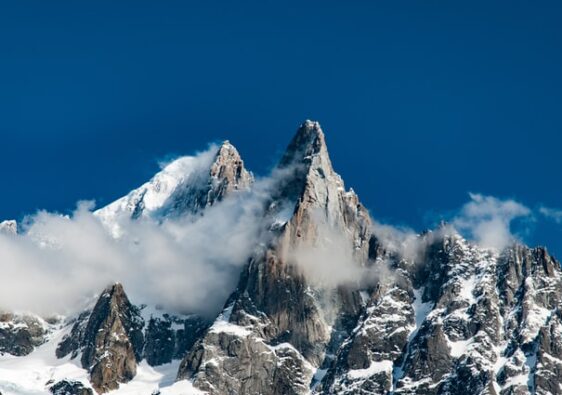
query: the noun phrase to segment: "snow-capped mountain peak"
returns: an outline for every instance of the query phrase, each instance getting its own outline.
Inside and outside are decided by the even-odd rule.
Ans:
[[[346,191],[342,178],[333,170],[323,131],[317,122],[305,121],[295,134],[272,177],[272,187],[265,199],[267,210],[258,214],[259,222],[278,209],[288,213],[279,226],[265,228],[266,242],[257,239],[249,259],[244,258],[236,289],[224,301],[223,313],[207,318],[194,314],[174,315],[159,308],[136,306],[119,283],[104,290],[93,308],[68,321],[64,327],[14,315],[0,316],[0,351],[11,355],[0,356],[0,390],[4,393],[31,393],[28,388],[86,394],[116,390],[115,394],[144,393],[192,394],[201,391],[214,395],[263,395],[358,394],[487,395],[562,394],[562,268],[544,249],[513,244],[497,252],[469,240],[444,223],[434,230],[402,237],[378,230],[353,190]],[[171,161],[147,183],[96,213],[107,225],[118,224],[119,217],[160,219],[187,214],[214,221],[213,210],[204,211],[230,194],[251,187],[253,180],[235,147],[227,141],[201,154]],[[26,363],[16,361],[15,354],[34,367],[41,361],[40,373],[21,379]],[[194,292],[181,277],[182,293]]]
[[[230,192],[249,188],[253,182],[253,175],[245,169],[244,164],[236,148],[229,141],[225,141],[219,146],[213,145],[210,149],[195,156],[185,156],[178,158],[167,164],[150,180],[140,187],[133,190],[123,197],[94,212],[112,231],[114,235],[118,236],[120,232],[119,221],[122,217],[136,219],[142,217],[157,219],[163,216],[180,216],[184,214],[192,214],[223,199]]]

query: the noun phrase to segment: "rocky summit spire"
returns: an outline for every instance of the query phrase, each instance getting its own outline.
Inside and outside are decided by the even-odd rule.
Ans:
[[[280,162],[279,166],[282,167],[290,165],[296,162],[310,162],[314,156],[321,156],[328,161],[327,165],[331,166],[329,160],[327,148],[324,134],[319,123],[311,120],[305,120],[299,127],[295,135],[288,146]]]
[[[244,167],[244,163],[237,149],[227,140],[223,142],[216,155],[215,159],[210,168],[209,174],[211,179],[209,191],[207,198],[206,204],[211,205],[215,202],[223,199],[228,193],[238,190],[244,190],[250,187],[253,182],[253,175]]]
[[[228,301],[226,310],[183,361],[178,374],[178,378],[192,378],[196,386],[211,393],[222,394],[230,391],[240,393],[299,394],[308,392],[314,369],[319,368],[330,351],[327,345],[339,342],[331,337],[340,329],[340,317],[355,316],[358,310],[358,300],[351,292],[333,290],[328,313],[318,298],[317,291],[300,269],[291,262],[290,253],[301,245],[314,245],[320,238],[320,227],[325,225],[331,228],[362,255],[368,254],[369,216],[354,193],[345,191],[343,182],[332,168],[323,132],[317,122],[305,121],[299,128],[278,165],[280,183],[277,193],[274,193],[272,207],[294,203],[293,215],[283,226],[269,246],[258,251],[242,274],[237,290]],[[240,356],[237,363],[232,357],[233,353]]]
[[[0,387],[33,394],[43,386],[54,394],[91,394],[88,384],[67,369],[68,359],[52,367],[45,353],[51,346],[34,351],[42,342],[57,341],[65,334],[55,354],[78,359],[89,373],[91,383],[98,392],[106,392],[131,379],[141,356],[151,366],[167,364],[176,358],[182,358],[177,377],[193,381],[178,385],[177,389],[195,387],[211,395],[323,395],[327,394],[428,395],[485,395],[562,394],[562,264],[543,249],[514,244],[500,251],[479,246],[444,224],[437,229],[416,235],[380,226],[371,227],[368,215],[353,190],[346,191],[342,179],[333,171],[323,133],[317,122],[306,121],[299,128],[268,185],[265,215],[260,220],[267,237],[257,239],[251,257],[242,270],[237,287],[225,303],[223,311],[211,324],[194,315],[174,316],[158,309],[142,310],[131,305],[119,283],[106,288],[93,308],[68,321],[72,331],[43,320],[29,320],[16,314],[0,314],[0,350],[22,358],[0,358]],[[207,151],[196,178],[187,179],[160,177],[142,197],[144,203],[163,203],[153,195],[159,190],[168,198],[171,188],[180,185],[190,191],[186,208],[202,208],[249,184],[250,176],[235,149],[227,141],[215,151]],[[121,391],[128,392],[145,385],[138,393],[173,393],[167,373],[157,385],[144,374]],[[167,170],[185,174],[188,163]],[[145,314],[144,341],[139,310]],[[351,280],[339,281],[349,273],[355,273]],[[295,252],[308,252],[304,259]],[[38,366],[37,374],[27,374]]]
[[[342,178],[334,171],[329,155],[325,137],[319,123],[307,120],[300,126],[282,158],[278,167],[292,173],[283,186],[282,196],[288,200],[296,202],[294,214],[287,226],[291,241],[290,245],[295,247],[295,242],[304,240],[313,243],[318,235],[317,229],[318,225],[325,225],[352,235],[353,242],[363,253],[363,257],[367,257],[367,236],[370,220],[366,209],[360,204],[357,196],[353,190],[346,191]]]
[[[143,337],[142,330],[144,323],[137,308],[131,304],[121,284],[117,283],[106,288],[99,298],[95,306],[90,314],[77,320],[70,333],[58,346],[56,352],[58,359],[70,354],[74,357],[82,351],[81,360],[82,367],[90,371],[90,381],[97,392],[102,393],[118,388],[120,383],[125,383],[131,380],[136,374],[137,363],[140,359],[143,345]]]
[[[291,174],[291,177],[286,177],[279,190],[279,198],[284,198],[291,201],[296,201],[300,198],[308,183],[310,177],[314,178],[315,174],[321,177],[332,176],[336,176],[334,180],[340,187],[342,183],[338,176],[334,174],[331,162],[329,156],[324,134],[318,122],[308,120],[301,124],[286,150],[277,167],[281,171]]]

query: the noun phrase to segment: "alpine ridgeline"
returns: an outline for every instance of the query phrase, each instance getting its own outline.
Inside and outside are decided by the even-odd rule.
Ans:
[[[372,220],[353,190],[346,191],[342,180],[333,170],[322,130],[317,122],[307,121],[301,125],[274,172],[263,207],[262,236],[242,270],[237,286],[215,320],[191,314],[173,314],[132,303],[119,283],[105,289],[94,306],[78,316],[51,322],[40,318],[6,313],[0,324],[0,351],[25,359],[51,348],[61,361],[77,361],[85,376],[57,377],[42,385],[54,392],[70,388],[66,393],[102,393],[112,390],[130,392],[139,376],[136,393],[241,395],[358,394],[562,394],[562,275],[559,263],[543,249],[514,244],[502,250],[484,249],[462,237],[446,224],[417,236],[409,248],[387,238]],[[171,163],[148,183],[96,213],[115,235],[119,236],[118,217],[205,215],[205,210],[238,191],[251,190],[255,184],[235,148],[226,142],[198,169],[186,157]],[[0,358],[0,391],[8,392],[9,378],[2,377],[2,362]],[[160,372],[159,367],[174,368],[172,376]],[[161,377],[151,382],[147,377]]]

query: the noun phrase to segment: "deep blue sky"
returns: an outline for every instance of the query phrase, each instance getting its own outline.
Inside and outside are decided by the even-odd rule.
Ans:
[[[487,1],[483,2],[346,2],[318,1],[286,3],[260,0],[255,2],[180,1],[176,2],[4,1],[0,18],[0,173],[1,179],[0,218],[19,218],[40,208],[59,211],[71,210],[78,199],[95,199],[103,205],[142,183],[158,169],[157,161],[167,155],[191,153],[212,141],[229,138],[240,150],[249,168],[260,174],[266,173],[289,141],[298,124],[306,118],[319,120],[325,129],[334,166],[377,218],[422,229],[435,220],[434,213],[448,213],[465,203],[469,191],[518,200],[533,208],[541,204],[562,207],[561,159],[562,102],[562,2]],[[562,226],[540,220],[529,242],[545,244],[562,256]]]

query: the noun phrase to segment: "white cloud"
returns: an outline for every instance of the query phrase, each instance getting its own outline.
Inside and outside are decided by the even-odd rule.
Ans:
[[[246,262],[258,243],[265,240],[264,210],[271,192],[287,172],[275,172],[271,176],[257,181],[251,191],[237,193],[206,209],[204,214],[165,220],[160,223],[145,217],[134,221],[124,216],[119,218],[119,226],[123,231],[120,238],[114,238],[99,218],[91,212],[94,204],[81,201],[73,215],[67,216],[42,211],[26,219],[24,233],[15,235],[0,231],[0,260],[2,267],[0,282],[0,309],[33,311],[45,315],[58,313],[67,314],[78,308],[109,284],[117,281],[121,282],[134,303],[160,304],[175,311],[215,314],[236,286],[241,268]]]
[[[531,216],[531,210],[522,204],[510,199],[506,200],[502,200],[495,197],[471,193],[469,195],[471,200],[462,207],[459,213],[453,220],[452,225],[462,233],[466,233],[475,241],[482,246],[488,248],[502,249],[517,239],[517,236],[512,233],[511,228],[512,221],[518,218],[522,218]]]
[[[297,246],[292,246],[288,254],[289,261],[294,264],[314,287],[332,289],[340,285],[356,285],[361,282],[370,281],[375,273],[364,267],[364,262],[360,262],[354,254],[353,245],[350,239],[346,237],[341,232],[327,224],[324,214],[319,210],[312,212],[311,219],[314,223],[314,238],[302,240]]]
[[[543,206],[542,206],[540,207],[539,208],[539,212],[545,217],[555,221],[557,223],[562,223],[562,210],[558,209],[551,208]]]
[[[258,179],[251,191],[238,193],[205,210],[204,214],[156,222],[148,217],[133,221],[125,216],[117,218],[122,237],[113,238],[98,216],[92,213],[92,202],[80,202],[74,214],[67,216],[42,211],[26,219],[23,234],[0,233],[0,260],[2,267],[0,282],[0,309],[37,311],[42,314],[65,313],[80,306],[110,283],[117,281],[122,283],[134,303],[160,304],[177,311],[215,314],[237,284],[240,270],[259,244],[268,241],[267,222],[286,221],[291,216],[294,202],[278,208],[276,218],[263,219],[267,203],[294,169],[275,170],[269,177]],[[346,284],[366,284],[392,274],[382,265],[370,269],[355,256],[352,242],[324,223],[321,214],[316,220],[318,236],[313,245],[301,246],[293,251],[290,258],[295,261],[313,285],[331,287]],[[470,194],[470,201],[462,207],[452,223],[457,230],[464,232],[485,247],[502,248],[515,239],[510,228],[513,219],[531,216],[531,210],[514,200],[504,200],[478,194]],[[372,231],[387,251],[413,262],[419,261],[427,244],[442,234],[436,231],[432,237],[421,237],[412,230],[373,222]],[[541,207],[543,215],[562,219],[562,212]],[[208,161],[203,153],[193,159]]]
[[[414,261],[419,258],[420,255],[423,250],[422,240],[416,232],[410,228],[394,226],[373,221],[372,232],[383,246],[386,251],[409,261]]]

